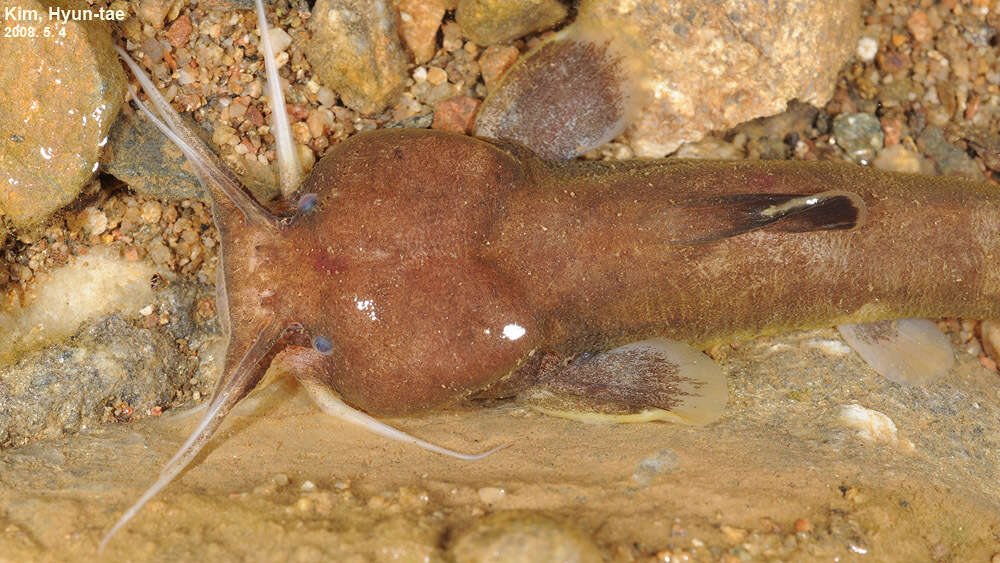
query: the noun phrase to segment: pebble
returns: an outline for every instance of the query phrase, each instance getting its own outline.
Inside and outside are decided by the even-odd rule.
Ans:
[[[458,533],[448,549],[449,558],[457,563],[531,563],[539,561],[572,561],[578,563],[598,563],[604,561],[602,554],[589,536],[574,528],[537,513],[522,511],[505,511],[492,514],[478,520],[468,529]]]
[[[272,44],[272,47],[276,55],[279,53],[283,52],[290,46],[292,39],[290,35],[281,27],[270,27],[268,31],[270,40]]]
[[[141,218],[147,223],[155,223],[159,221],[162,213],[162,207],[158,201],[146,201],[141,208]]]
[[[936,165],[941,175],[950,176],[957,176],[982,182],[985,178],[975,161],[970,158],[966,152],[948,142],[944,135],[944,131],[940,128],[935,126],[927,126],[917,139],[917,145]]]
[[[918,153],[907,149],[902,144],[897,144],[887,148],[878,154],[872,161],[872,165],[876,168],[889,171],[913,173],[934,174],[934,166],[930,161]]]
[[[554,27],[565,19],[568,13],[567,7],[558,0],[459,0],[455,18],[465,35],[478,45],[485,46],[511,41],[529,34]]]
[[[446,71],[439,67],[431,67],[427,70],[426,77],[427,82],[433,85],[439,85],[445,83],[448,79],[448,75]]]
[[[186,14],[177,18],[169,27],[166,34],[168,42],[175,48],[179,48],[186,45],[193,30],[192,24],[190,19]]]
[[[416,64],[423,64],[432,58],[436,52],[437,34],[446,9],[445,0],[398,0],[397,8],[399,12],[400,34],[407,47],[413,55]]]
[[[805,518],[801,518],[796,520],[793,526],[795,533],[809,533],[812,529],[812,524],[809,519]]]
[[[851,159],[860,164],[868,164],[884,146],[884,137],[879,120],[872,115],[867,113],[838,114],[833,123],[833,132],[837,145],[841,147]]]
[[[103,211],[95,207],[91,206],[86,208],[82,213],[82,227],[88,234],[97,235],[104,233],[108,225],[108,219]]]
[[[304,492],[312,492],[317,490],[317,486],[312,481],[306,480],[300,486],[300,490]]]
[[[471,131],[477,111],[481,102],[475,98],[462,96],[445,100],[435,105],[433,120],[430,128],[466,134]]]
[[[980,325],[980,331],[984,352],[995,362],[1000,362],[1000,322],[993,320],[984,320]]]
[[[136,14],[141,21],[155,28],[162,28],[169,8],[169,6],[166,0],[143,0],[145,1],[135,3]]]
[[[720,528],[727,540],[732,543],[741,543],[747,538],[747,530],[740,528],[724,525]]]
[[[933,35],[933,30],[931,26],[926,12],[919,8],[914,10],[907,20],[907,27],[913,36],[915,41],[919,43],[926,43]]]
[[[483,52],[479,59],[479,65],[481,70],[481,74],[488,91],[493,89],[507,69],[515,63],[520,55],[520,51],[515,47],[507,45],[495,45],[486,48]]]
[[[483,487],[477,490],[477,493],[481,501],[485,504],[493,505],[497,504],[505,498],[506,494],[505,489],[497,487]]]
[[[318,0],[306,25],[313,36],[302,48],[320,83],[339,93],[344,105],[364,114],[375,114],[385,109],[405,87],[407,60],[398,36],[395,10],[390,10],[386,0]],[[352,14],[352,18],[344,18],[341,14]]]
[[[862,440],[873,443],[879,442],[895,444],[898,439],[896,426],[892,419],[883,413],[854,404],[840,406],[838,413],[839,420],[844,426],[858,431],[858,435]]]
[[[878,42],[874,39],[870,37],[863,37],[859,40],[856,52],[857,56],[864,62],[870,62],[874,60],[878,50]]]

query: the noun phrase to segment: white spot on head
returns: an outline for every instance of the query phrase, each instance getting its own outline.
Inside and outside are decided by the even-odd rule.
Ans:
[[[526,334],[526,329],[516,324],[511,323],[504,326],[503,329],[503,338],[514,341],[522,337]]]
[[[374,301],[370,299],[361,299],[355,298],[355,303],[358,310],[366,313],[366,315],[370,320],[374,321],[378,320],[375,308]]]

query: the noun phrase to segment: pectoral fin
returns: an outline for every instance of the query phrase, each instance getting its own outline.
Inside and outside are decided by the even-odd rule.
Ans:
[[[857,194],[841,191],[828,191],[815,194],[736,194],[682,201],[657,213],[663,214],[662,220],[670,226],[672,235],[668,241],[672,244],[696,244],[712,242],[760,229],[772,231],[795,233],[818,231],[854,229],[864,223],[866,212],[864,201]]]
[[[519,400],[547,414],[591,422],[637,422],[664,420],[685,424],[704,425],[716,420],[723,413],[728,397],[725,375],[709,357],[683,343],[657,338],[629,344],[597,355],[578,359],[541,383],[521,393]]]
[[[593,23],[578,21],[555,35],[521,58],[504,76],[480,108],[474,130],[475,135],[519,142],[547,160],[567,160],[613,139],[623,131],[641,104],[641,96],[635,84],[644,60],[639,49],[631,45],[629,39]]]
[[[842,325],[837,327],[845,340],[861,357],[881,375],[895,382],[911,385],[926,385],[946,375],[954,364],[954,355],[950,341],[933,322],[923,319],[902,319],[850,325]]]

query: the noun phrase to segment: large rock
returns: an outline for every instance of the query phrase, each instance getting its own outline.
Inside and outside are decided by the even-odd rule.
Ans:
[[[191,284],[171,284],[152,298],[158,316],[171,319],[167,324],[149,323],[149,318],[136,315],[134,309],[110,314],[85,325],[72,338],[29,354],[13,365],[0,368],[0,449],[97,425],[112,416],[127,420],[133,414],[142,417],[154,407],[166,407],[176,403],[178,391],[191,386],[190,378],[214,375],[210,364],[217,340],[215,322],[199,319],[196,304],[211,295],[211,287]]]
[[[317,0],[308,24],[313,37],[305,46],[306,56],[320,80],[339,94],[344,104],[364,114],[380,113],[402,91],[406,80],[407,59],[400,42],[396,27],[396,12],[388,6],[386,0]]]
[[[460,0],[455,16],[464,33],[475,43],[483,46],[510,41],[531,33],[551,28],[565,19],[567,15],[567,7],[557,0]]]
[[[26,10],[36,10],[40,21],[24,17],[7,18],[5,24],[33,37],[6,38],[0,44],[0,155],[0,165],[5,177],[0,183],[0,210],[15,227],[22,227],[42,221],[51,213],[74,199],[96,170],[99,153],[124,98],[126,78],[113,50],[108,26],[104,22],[69,20],[65,25],[48,20],[49,5],[78,9],[88,8],[85,3],[26,0],[0,0],[0,11],[11,10],[23,16]]]
[[[832,95],[837,73],[856,45],[860,21],[860,0],[794,0],[775,2],[760,0],[724,0],[709,3],[696,0],[583,0],[579,7],[579,18],[593,18],[606,28],[618,31],[630,41],[641,37],[648,43],[647,108],[627,132],[637,155],[659,157],[674,151],[683,143],[698,140],[708,131],[729,128],[746,120],[782,112],[792,98],[822,106]]]

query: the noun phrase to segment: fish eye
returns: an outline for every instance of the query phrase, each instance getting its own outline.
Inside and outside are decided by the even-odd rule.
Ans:
[[[318,201],[318,197],[316,193],[307,193],[302,195],[298,201],[297,206],[300,212],[307,212],[311,211],[315,208]]]
[[[315,350],[324,355],[329,355],[333,350],[333,346],[331,341],[327,338],[323,336],[317,336],[313,338],[312,344]]]

